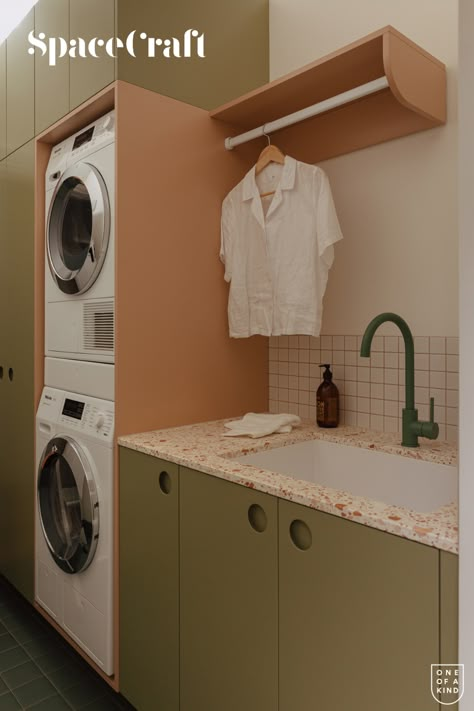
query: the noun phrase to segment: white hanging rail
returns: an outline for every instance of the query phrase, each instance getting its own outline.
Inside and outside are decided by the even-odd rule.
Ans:
[[[263,136],[263,135],[272,133],[310,118],[358,99],[380,91],[389,87],[389,83],[386,77],[382,77],[305,108],[234,137],[229,137],[225,139],[225,146],[226,150],[230,150],[242,144]]]

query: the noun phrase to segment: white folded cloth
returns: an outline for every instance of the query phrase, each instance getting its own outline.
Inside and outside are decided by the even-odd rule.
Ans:
[[[224,434],[224,436],[249,436],[253,438],[263,437],[273,433],[278,433],[291,432],[292,427],[301,423],[301,417],[294,415],[285,413],[279,414],[251,413],[247,413],[242,419],[229,422],[223,425],[231,431]]]

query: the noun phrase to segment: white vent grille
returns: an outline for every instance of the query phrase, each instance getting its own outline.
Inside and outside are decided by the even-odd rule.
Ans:
[[[111,354],[114,352],[114,300],[88,303],[84,304],[83,320],[84,350],[91,352],[103,352]]]

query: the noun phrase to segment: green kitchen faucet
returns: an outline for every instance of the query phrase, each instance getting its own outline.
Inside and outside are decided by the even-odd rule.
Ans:
[[[415,400],[414,393],[415,388],[414,377],[414,343],[412,334],[408,325],[401,317],[396,314],[387,312],[376,316],[369,324],[366,329],[362,340],[360,352],[361,357],[370,357],[370,352],[372,340],[377,329],[383,322],[393,322],[399,327],[404,339],[405,347],[405,407],[402,412],[402,446],[409,447],[419,447],[418,437],[425,437],[429,439],[437,439],[439,432],[439,426],[434,420],[434,398],[430,398],[430,421],[418,421],[418,412],[414,404]]]

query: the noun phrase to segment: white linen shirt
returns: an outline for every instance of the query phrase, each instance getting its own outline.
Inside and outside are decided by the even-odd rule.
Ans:
[[[327,175],[320,167],[300,162],[286,155],[278,186],[265,216],[253,166],[244,178],[224,199],[222,213],[220,257],[225,266],[225,280],[230,283],[228,310],[230,336],[236,338],[248,337],[255,334],[269,335],[320,335],[322,315],[322,301],[334,255],[333,246],[342,236]]]

